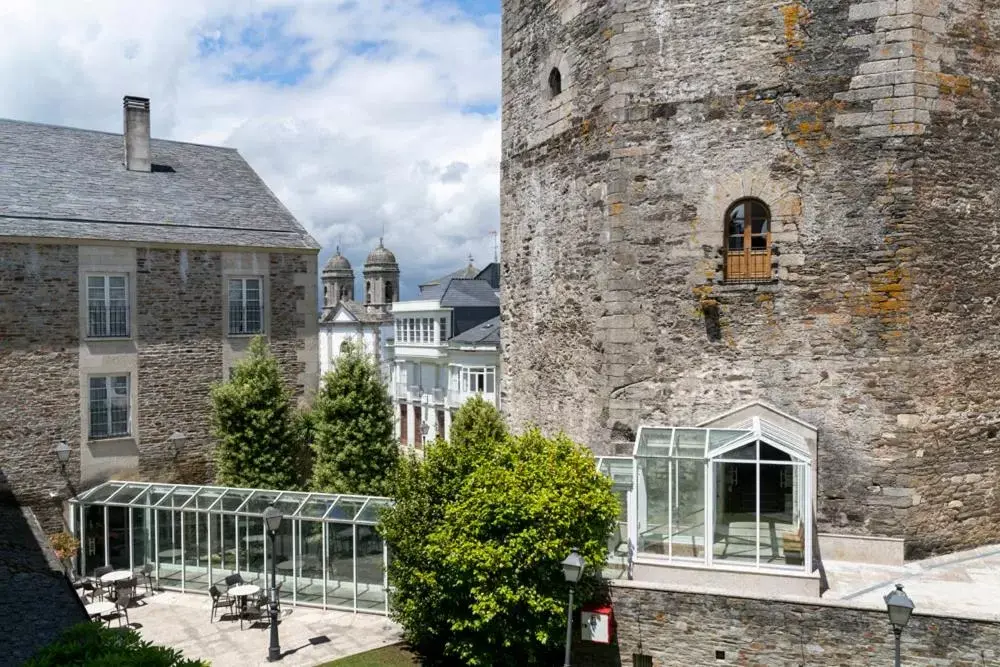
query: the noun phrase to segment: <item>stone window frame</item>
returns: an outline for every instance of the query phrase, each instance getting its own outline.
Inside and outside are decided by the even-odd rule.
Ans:
[[[761,198],[752,196],[744,196],[734,201],[727,207],[723,222],[723,262],[724,279],[727,284],[772,282],[771,262],[773,217],[770,205]],[[752,226],[753,214],[750,215],[750,220],[744,223],[743,242],[738,254],[744,257],[757,257],[756,261],[748,261],[736,271],[732,271],[730,259],[738,253],[731,253],[731,241],[733,236],[730,232],[731,214],[740,206],[752,206],[757,205],[763,207],[765,214],[765,230],[763,234],[754,234]],[[755,236],[764,238],[764,249],[753,249],[753,240]],[[755,270],[753,263],[762,263],[762,268]]]
[[[539,73],[539,85],[542,92],[542,98],[546,102],[548,110],[557,107],[565,101],[569,101],[571,90],[574,83],[571,58],[565,53],[558,51],[552,53],[545,60]],[[557,70],[560,77],[560,92],[553,95],[550,78],[553,70]]]
[[[133,387],[131,373],[125,372],[111,372],[105,373],[91,374],[87,376],[87,435],[88,441],[93,441],[132,438],[134,429],[134,411],[132,391]],[[125,407],[126,411],[124,432],[112,432],[113,421],[112,416],[113,403],[111,393],[113,389],[110,381],[121,378],[125,379]],[[100,435],[95,435],[94,430],[94,385],[94,380],[104,380],[105,398],[106,403],[105,410],[107,414],[107,433]]]
[[[267,298],[265,277],[261,275],[246,275],[232,274],[226,276],[226,327],[227,335],[234,338],[267,335],[266,306]],[[256,280],[259,285],[259,330],[248,331],[246,325],[247,308],[246,303],[247,281]],[[240,302],[242,325],[239,330],[234,330],[233,315],[234,302],[233,298],[232,285],[236,281],[240,281],[242,285]]]
[[[84,337],[88,341],[113,340],[130,340],[133,336],[132,318],[134,310],[133,305],[132,282],[130,273],[125,271],[85,271],[83,279]],[[110,278],[123,278],[125,283],[125,333],[116,335],[111,333],[110,314]],[[105,323],[106,327],[105,333],[94,334],[91,318],[90,282],[91,278],[102,278],[104,282]]]

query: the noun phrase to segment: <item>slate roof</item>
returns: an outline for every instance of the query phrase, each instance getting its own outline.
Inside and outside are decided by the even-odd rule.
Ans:
[[[500,317],[497,316],[465,331],[458,335],[450,339],[449,343],[466,344],[494,344],[499,345],[500,341]]]
[[[420,296],[424,299],[438,299],[443,295],[450,281],[454,279],[471,279],[476,278],[479,271],[472,263],[463,268],[441,277],[419,285]]]
[[[127,171],[123,164],[123,137],[119,134],[0,119],[0,236],[12,236],[203,245],[317,250],[319,246],[235,149],[151,139],[152,173]]]
[[[486,280],[452,278],[448,283],[443,294],[440,298],[440,306],[445,307],[499,307],[500,303],[498,294]]]

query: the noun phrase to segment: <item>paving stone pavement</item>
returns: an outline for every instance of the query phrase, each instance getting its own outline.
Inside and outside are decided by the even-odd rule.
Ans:
[[[269,629],[262,623],[241,630],[237,617],[229,617],[210,623],[210,599],[207,595],[171,592],[157,592],[152,596],[147,596],[146,603],[128,609],[131,626],[147,640],[181,650],[186,658],[206,659],[215,667],[246,667],[269,664],[266,659],[269,640]],[[283,605],[279,630],[283,657],[280,664],[286,666],[310,666],[401,641],[401,631],[399,626],[383,616]],[[118,624],[112,620],[112,628]]]

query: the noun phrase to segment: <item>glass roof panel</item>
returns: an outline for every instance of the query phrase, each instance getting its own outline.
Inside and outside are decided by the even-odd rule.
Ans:
[[[225,492],[225,489],[213,488],[205,488],[198,492],[195,502],[189,505],[189,508],[194,507],[200,510],[207,510],[221,498]]]
[[[98,502],[102,502],[106,500],[123,486],[123,483],[117,482],[107,482],[91,490],[80,499],[88,503]]]
[[[239,509],[242,504],[250,497],[254,491],[242,489],[228,489],[214,510],[228,512],[234,512]]]
[[[299,515],[303,517],[322,518],[328,511],[335,501],[335,497],[323,496],[318,497],[314,496],[303,504],[299,511]]]
[[[107,502],[117,504],[128,504],[135,499],[140,496],[148,489],[150,485],[146,483],[131,483],[124,485],[112,496],[107,499]]]
[[[676,456],[686,457],[705,458],[706,446],[707,429],[675,429],[675,434],[672,453]]]
[[[732,450],[723,453],[718,456],[719,459],[730,459],[751,461],[755,461],[757,457],[756,441],[750,443]]]
[[[736,440],[745,436],[749,435],[752,431],[740,429],[711,429],[709,433],[709,449],[714,450]]]
[[[193,498],[195,494],[200,487],[179,486],[175,487],[161,499],[157,505],[157,509],[178,509]]]
[[[326,518],[331,519],[345,521],[353,521],[355,517],[364,505],[366,499],[346,498],[341,497],[334,505],[328,513]]]
[[[671,439],[674,429],[670,428],[650,427],[640,427],[636,445],[634,452],[634,456],[644,456],[648,455],[657,456],[665,456],[669,455]]]
[[[356,518],[357,522],[366,522],[374,524],[378,522],[380,512],[392,504],[390,501],[372,498],[367,502]]]
[[[150,486],[147,492],[137,498],[133,505],[141,504],[145,506],[153,506],[160,502],[165,497],[169,495],[174,487],[171,485],[154,485]]]
[[[285,492],[275,501],[274,506],[286,517],[294,514],[299,508],[303,500],[308,494],[293,492]]]
[[[246,503],[241,507],[240,512],[244,513],[257,515],[262,514],[265,509],[276,501],[280,495],[280,492],[270,491],[255,491]]]
[[[610,477],[615,485],[619,485],[626,486],[630,488],[634,486],[634,472],[633,463],[634,459],[630,457],[600,457],[598,460],[598,471],[608,477]]]

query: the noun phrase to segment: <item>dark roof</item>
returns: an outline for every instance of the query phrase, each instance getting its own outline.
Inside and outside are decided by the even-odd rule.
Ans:
[[[459,334],[450,339],[449,343],[468,344],[500,344],[500,317],[497,316]]]
[[[449,282],[444,292],[440,298],[440,306],[445,307],[499,307],[499,298],[493,287],[486,280],[452,278]]]
[[[476,278],[479,270],[471,263],[463,268],[441,277],[421,284],[419,285],[420,295],[422,298],[433,299],[439,298],[445,291],[451,280],[456,279],[471,279]]]
[[[123,166],[123,136],[117,134],[0,119],[0,236],[15,236],[274,248],[318,249],[318,245],[235,149],[153,139],[150,144],[153,172],[131,172]]]
[[[484,269],[474,276],[476,279],[485,280],[490,283],[494,289],[499,289],[500,285],[500,275],[499,264],[496,262],[490,262]]]

